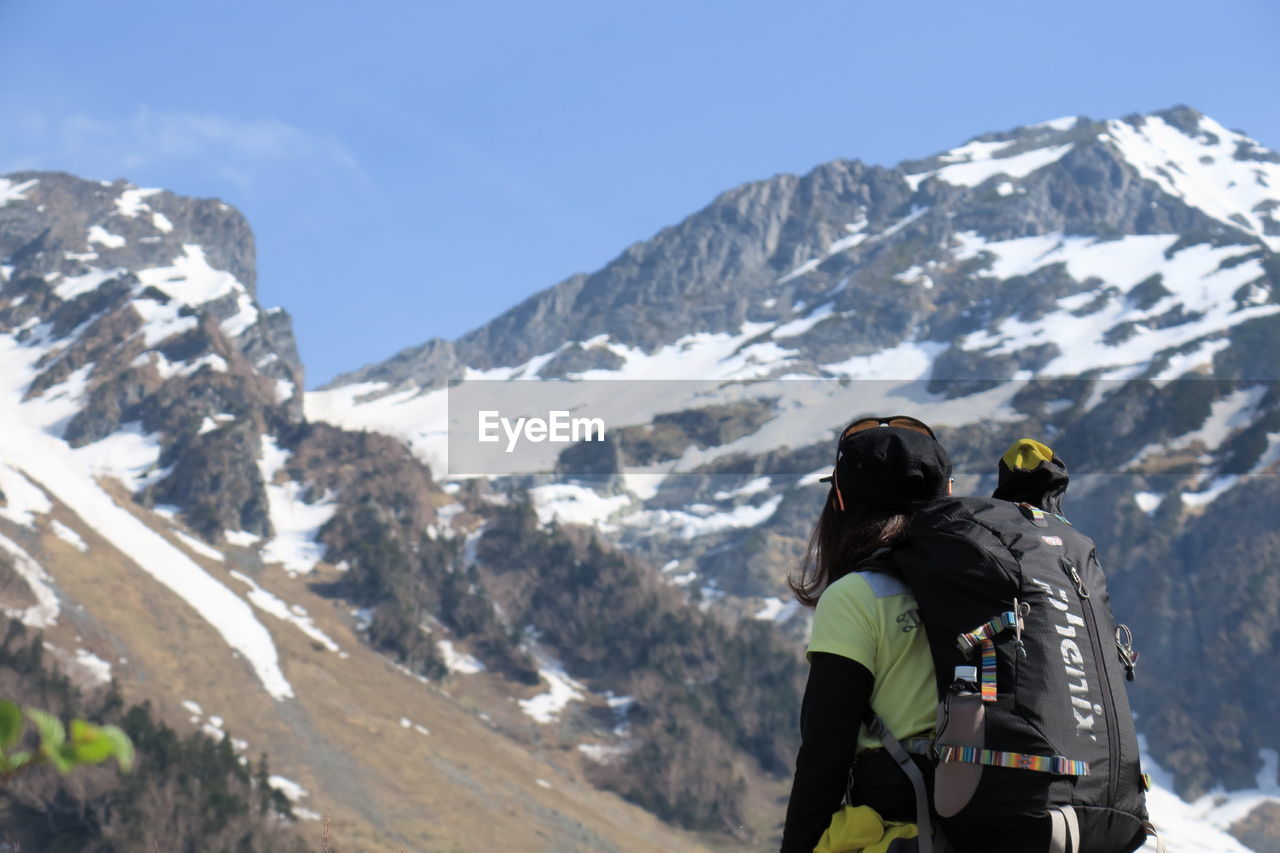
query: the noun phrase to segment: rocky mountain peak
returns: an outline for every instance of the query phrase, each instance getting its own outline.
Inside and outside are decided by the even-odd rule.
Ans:
[[[923,336],[937,341],[945,305],[968,302],[974,268],[962,262],[974,240],[991,243],[1058,234],[1107,239],[1172,233],[1196,241],[1280,249],[1280,189],[1278,156],[1185,106],[1162,112],[1107,122],[1071,117],[979,136],[949,151],[887,169],[844,160],[821,165],[802,176],[784,174],[731,189],[680,223],[628,248],[602,269],[543,290],[453,342],[438,340],[403,351],[386,362],[338,378],[328,388],[376,380],[374,395],[411,386],[431,388],[471,371],[512,370],[540,358],[540,377],[617,367],[620,346],[651,354],[692,334],[738,334],[746,325],[801,322],[826,302],[846,316],[870,305],[889,313],[842,342],[818,331],[787,341],[816,364],[854,356]],[[886,285],[884,281],[929,281],[928,294]]]
[[[166,191],[142,189],[125,182],[93,182],[62,173],[31,172],[0,177],[0,331],[13,336],[12,382],[23,383],[26,403],[49,412],[44,428],[74,447],[118,447],[106,456],[118,459],[121,440],[139,445],[129,466],[108,465],[142,500],[173,504],[196,513],[195,527],[208,535],[242,528],[264,533],[269,529],[255,455],[219,450],[223,443],[254,448],[266,424],[300,421],[303,375],[288,315],[280,309],[265,309],[255,301],[254,237],[241,213],[218,200],[185,198]],[[192,465],[239,486],[195,492]],[[216,457],[226,464],[207,465]]]
[[[77,276],[83,268],[139,270],[166,266],[184,254],[183,246],[197,246],[211,268],[228,272],[252,298],[256,297],[255,245],[251,229],[239,211],[216,199],[196,199],[179,196],[165,190],[139,188],[120,179],[112,183],[89,181],[58,172],[25,172],[0,178],[9,189],[0,191],[0,200],[6,208],[0,233],[0,256],[26,274],[42,276]]]

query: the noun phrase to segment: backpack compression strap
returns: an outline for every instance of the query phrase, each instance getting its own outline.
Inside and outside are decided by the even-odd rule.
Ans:
[[[1005,630],[1018,627],[1018,615],[1013,611],[1007,611],[970,631],[960,634],[957,638],[957,648],[963,653],[967,654],[976,646]]]
[[[943,744],[939,746],[939,756],[942,761],[1031,770],[1059,775],[1082,776],[1090,775],[1087,762],[1070,759],[1060,755],[1042,756],[1013,752],[1007,752],[963,746]]]
[[[878,738],[884,748],[910,780],[914,791],[917,819],[919,853],[934,853],[932,820],[925,780],[921,771],[902,744],[893,735],[880,717],[872,712],[867,721],[868,732],[874,737]]]
[[[1143,828],[1147,835],[1155,838],[1157,850],[1157,853],[1166,853],[1166,848],[1153,823],[1147,821],[1143,823]]]
[[[968,632],[960,634],[957,638],[957,648],[964,654],[968,655],[975,647],[980,648],[981,656],[981,697],[983,702],[990,703],[997,701],[997,686],[996,681],[997,661],[994,637],[1005,630],[1013,629],[1016,637],[1015,642],[1018,649],[1023,652],[1021,636],[1023,625],[1020,615],[1023,606],[1014,598],[1014,611],[1008,611]]]

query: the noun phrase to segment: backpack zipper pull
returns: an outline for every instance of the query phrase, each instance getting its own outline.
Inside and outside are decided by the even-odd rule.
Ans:
[[[1014,628],[1015,638],[1014,643],[1019,657],[1025,658],[1027,653],[1022,638],[1022,634],[1024,627],[1023,616],[1029,614],[1030,608],[1029,602],[1021,602],[1015,597],[1013,600],[1013,611],[1015,615],[1015,621]]]
[[[1090,594],[1079,574],[1075,566],[1067,562],[1066,567],[1071,578],[1075,586],[1080,598],[1084,599],[1089,598]]]
[[[1121,624],[1116,627],[1116,641],[1120,659],[1126,671],[1126,679],[1134,682],[1136,665],[1141,654],[1134,650],[1132,645],[1133,639],[1131,629],[1125,624]]]

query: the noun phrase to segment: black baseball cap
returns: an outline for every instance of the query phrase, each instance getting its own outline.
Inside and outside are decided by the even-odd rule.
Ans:
[[[846,500],[862,502],[874,506],[911,512],[932,499],[947,494],[952,468],[949,457],[928,426],[914,419],[896,416],[892,418],[858,418],[842,431],[833,475],[822,480],[830,480],[837,499],[837,504],[842,510]]]

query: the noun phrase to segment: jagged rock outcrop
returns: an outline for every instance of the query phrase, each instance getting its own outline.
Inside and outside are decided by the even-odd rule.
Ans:
[[[244,216],[219,200],[185,198],[165,191],[139,189],[124,182],[98,183],[60,173],[34,172],[6,176],[6,203],[0,207],[0,256],[4,261],[0,307],[0,330],[46,349],[26,392],[27,399],[73,399],[77,405],[55,429],[72,447],[84,447],[132,430],[158,447],[150,471],[133,484],[141,499],[181,507],[193,527],[215,540],[227,529],[267,535],[271,529],[257,460],[264,419],[295,423],[301,419],[303,374],[287,313],[263,308],[255,301],[254,240]]]

